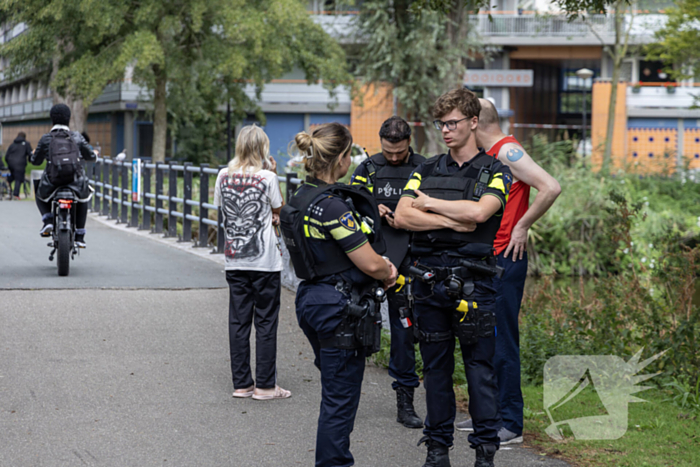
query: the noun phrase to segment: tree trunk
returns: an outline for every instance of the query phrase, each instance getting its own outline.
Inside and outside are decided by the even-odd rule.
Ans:
[[[427,154],[426,158],[435,155],[440,154],[445,152],[445,147],[441,144],[443,141],[440,131],[433,129],[432,121],[425,123],[425,143],[424,154]]]
[[[607,125],[605,147],[603,158],[602,172],[605,174],[609,173],[611,160],[612,145],[614,133],[615,116],[615,112],[621,63],[626,53],[626,42],[624,47],[621,45],[622,25],[624,18],[624,9],[620,10],[623,5],[623,0],[618,0],[615,5],[614,19],[615,35],[615,43],[612,49],[611,57],[613,62],[613,68]]]
[[[468,36],[470,27],[468,14],[466,5],[471,3],[467,2],[455,1],[447,17],[447,42],[453,46],[459,47],[463,46]],[[466,69],[466,61],[467,57],[466,51],[459,61],[455,61],[454,66],[451,71],[445,78],[443,93],[459,87],[463,85],[464,80],[463,76]]]
[[[84,105],[83,99],[74,100],[68,99],[66,100],[71,102],[66,104],[71,107],[71,117],[70,128],[75,131],[81,132],[87,131],[87,127],[88,109]]]
[[[71,110],[71,117],[69,125],[71,130],[81,132],[85,131],[87,127],[88,109],[85,107],[82,99],[75,99],[70,96],[64,96],[60,94],[53,88],[51,88],[53,104],[65,103]],[[59,64],[59,56],[54,56],[52,63],[52,70],[50,78],[50,84],[58,72]]]
[[[615,111],[617,99],[620,70],[620,62],[616,56],[613,60],[613,69],[608,114],[605,147],[603,159],[603,165],[602,169],[605,174],[609,173],[611,159],[612,145],[614,133],[615,117]]]
[[[469,33],[469,26],[468,18],[467,3],[459,1],[454,1],[447,14],[445,27],[446,37],[446,47],[460,47],[464,44]],[[463,77],[466,70],[466,63],[467,55],[465,50],[464,55],[457,59],[442,81],[442,93],[457,89],[463,85]],[[424,120],[426,141],[425,146],[425,152],[430,155],[443,153],[445,150],[441,133],[433,128],[431,115],[425,122]]]
[[[161,66],[155,65],[154,71],[156,82],[154,93],[154,112],[153,135],[152,158],[153,162],[165,162],[167,126],[166,85],[167,83],[167,76],[165,71]]]

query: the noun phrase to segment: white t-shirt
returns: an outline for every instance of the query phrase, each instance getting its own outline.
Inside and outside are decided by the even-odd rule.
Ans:
[[[215,187],[214,204],[222,208],[225,239],[225,270],[244,270],[274,272],[283,270],[283,266],[280,239],[276,234],[272,224],[272,209],[282,207],[282,199],[277,175],[269,170],[243,173],[239,171],[229,175],[228,168],[224,168],[218,174]]]

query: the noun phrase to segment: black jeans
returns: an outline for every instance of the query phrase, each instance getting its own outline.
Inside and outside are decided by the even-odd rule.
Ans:
[[[14,185],[13,194],[15,197],[19,197],[21,187],[25,179],[25,168],[16,168],[10,167],[10,177],[8,177],[8,182],[12,183],[14,180]]]
[[[247,388],[254,385],[261,389],[270,389],[276,386],[276,342],[280,304],[281,282],[279,272],[241,271],[231,270],[225,272],[230,291],[229,312],[229,336],[232,378],[234,389]],[[250,333],[253,320],[256,328],[256,382],[253,381],[250,366]]]

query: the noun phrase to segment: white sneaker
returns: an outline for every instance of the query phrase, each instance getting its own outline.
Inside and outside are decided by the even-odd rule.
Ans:
[[[455,423],[455,427],[458,431],[473,432],[473,430],[474,432],[472,419],[471,418],[464,421],[457,423]]]
[[[40,231],[40,236],[43,237],[50,237],[53,230],[53,224],[50,222],[44,224]]]
[[[523,443],[523,435],[517,435],[503,427],[499,430],[498,434],[500,441],[501,446],[512,444],[518,444]]]

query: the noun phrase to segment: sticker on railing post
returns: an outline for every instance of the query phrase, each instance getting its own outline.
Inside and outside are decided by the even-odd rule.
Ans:
[[[140,202],[141,200],[142,191],[141,168],[142,167],[140,158],[134,158],[132,161],[132,202]]]

